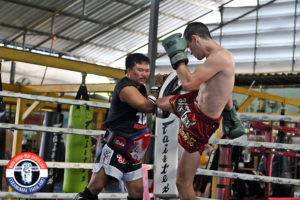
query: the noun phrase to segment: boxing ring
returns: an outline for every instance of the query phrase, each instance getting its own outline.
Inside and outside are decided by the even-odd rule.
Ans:
[[[174,132],[179,129],[179,121],[175,115],[169,114],[158,109],[156,122],[155,149],[155,158],[154,165],[144,165],[148,170],[154,170],[154,192],[150,194],[147,190],[149,198],[178,198],[178,193],[175,184],[177,163],[178,161],[178,152],[177,133],[174,138]],[[219,139],[215,137],[211,137],[209,141],[210,145],[238,146],[246,148],[253,147],[257,147],[276,150],[281,150],[300,151],[300,145],[292,144],[286,144],[270,142],[262,142],[250,141],[248,137],[245,135],[233,140],[225,139]],[[283,184],[300,185],[300,179],[293,179],[276,177],[253,175],[231,172],[203,169],[199,168],[196,174],[225,178],[256,181],[270,183]],[[91,136],[96,136],[103,135],[105,131],[86,130],[71,128],[67,128],[49,127],[25,124],[20,124],[0,123],[0,128],[6,129],[49,132],[53,133],[68,134]],[[102,103],[79,100],[74,100],[33,95],[1,91],[0,96],[25,99],[30,100],[60,104],[79,105],[89,106],[99,108],[109,108],[109,103]],[[26,195],[15,192],[10,192],[0,191],[0,198],[17,198],[46,199],[71,199],[75,197],[76,193],[58,193],[40,192]],[[243,113],[238,115],[242,121],[279,121],[300,122],[300,117],[290,116],[251,114]],[[47,168],[57,168],[64,169],[68,168],[77,169],[92,169],[93,163],[54,162],[46,162]],[[175,77],[174,73],[169,75],[162,87],[159,96],[166,96],[166,93],[172,94],[179,86],[174,83]],[[118,199],[127,197],[127,193],[100,193],[97,198],[103,198]],[[0,160],[0,166],[6,166],[10,160]],[[294,130],[294,133],[298,134],[298,130]]]

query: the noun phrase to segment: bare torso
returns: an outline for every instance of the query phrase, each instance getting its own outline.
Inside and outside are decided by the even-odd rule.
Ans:
[[[201,84],[199,90],[197,98],[198,106],[203,113],[212,118],[216,118],[220,116],[225,106],[231,97],[234,84],[234,62],[227,62],[226,66],[223,67],[223,70],[215,74],[212,78]]]

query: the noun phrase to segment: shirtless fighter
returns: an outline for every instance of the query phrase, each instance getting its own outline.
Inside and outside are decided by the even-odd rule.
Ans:
[[[193,188],[193,180],[199,163],[200,157],[204,147],[210,137],[219,126],[223,110],[225,109],[223,128],[225,133],[232,138],[242,135],[244,132],[243,126],[237,117],[232,101],[232,92],[234,85],[234,78],[235,66],[234,59],[231,53],[218,44],[213,40],[207,27],[203,23],[197,22],[193,22],[188,25],[184,32],[184,38],[182,38],[180,33],[174,34],[163,40],[163,45],[170,59],[172,67],[177,73],[182,86],[183,90],[192,90],[199,87],[199,90],[180,95],[168,96],[156,100],[157,106],[163,110],[175,113],[181,120],[181,125],[178,136],[179,143],[184,149],[178,166],[176,183],[181,200],[191,200],[196,198]],[[188,60],[185,50],[188,46],[191,52],[199,61],[206,57],[205,62],[198,67],[194,72],[191,72],[187,66]]]

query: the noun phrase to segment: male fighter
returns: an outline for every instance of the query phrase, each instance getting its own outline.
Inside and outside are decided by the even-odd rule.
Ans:
[[[196,199],[193,187],[193,180],[200,158],[200,154],[211,135],[219,126],[223,111],[225,108],[224,121],[224,126],[225,133],[232,137],[237,137],[243,134],[244,131],[241,123],[238,119],[234,110],[232,100],[232,92],[234,84],[234,76],[235,66],[234,59],[231,53],[222,47],[213,40],[207,27],[202,23],[199,22],[189,23],[184,32],[184,38],[182,38],[180,33],[172,35],[165,39],[162,43],[170,59],[172,67],[177,73],[182,86],[183,90],[193,90],[199,86],[199,90],[180,95],[169,96],[157,99],[157,106],[163,110],[175,113],[181,120],[181,126],[178,135],[178,139],[180,144],[184,149],[178,166],[176,183],[181,200],[187,200]],[[205,62],[198,67],[194,72],[191,72],[187,66],[188,60],[185,50],[188,47],[193,55],[199,60],[206,58]]]
[[[142,200],[143,194],[142,168],[142,159],[146,151],[150,141],[150,133],[146,125],[146,113],[150,113],[154,109],[155,99],[151,99],[147,98],[146,89],[144,85],[149,77],[150,73],[149,68],[149,58],[142,54],[137,53],[128,55],[125,62],[126,66],[125,77],[119,81],[115,87],[112,98],[110,110],[106,122],[107,130],[103,140],[103,148],[96,161],[91,179],[88,185],[83,192],[79,193],[75,198],[77,200],[96,200],[98,195],[106,185],[108,180],[113,178],[124,182],[128,193],[127,200]]]

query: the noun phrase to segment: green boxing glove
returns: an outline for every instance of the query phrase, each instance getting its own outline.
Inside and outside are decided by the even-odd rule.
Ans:
[[[181,37],[182,35],[181,33],[177,33],[168,37],[162,41],[162,44],[168,55],[170,59],[173,69],[177,69],[179,63],[183,62],[186,64],[188,63],[188,59],[186,53],[185,54],[185,50],[187,47],[187,43],[185,39]]]
[[[226,111],[224,110],[222,114],[223,116],[223,120],[222,124],[223,128],[223,131],[225,135],[232,139],[234,139],[241,136],[245,134],[245,129],[242,123],[238,117],[236,111],[237,110],[233,107],[230,111]]]

